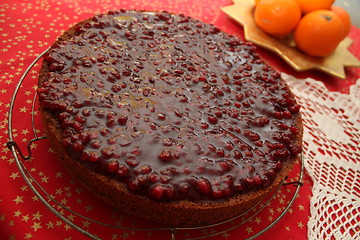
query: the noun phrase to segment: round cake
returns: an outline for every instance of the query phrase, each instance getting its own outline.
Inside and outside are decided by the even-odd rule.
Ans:
[[[256,52],[255,46],[223,32],[218,28],[187,16],[160,12],[132,11],[119,10],[97,15],[79,23],[67,31],[56,41],[45,55],[39,77],[38,95],[44,128],[52,148],[66,168],[91,191],[100,198],[128,213],[157,221],[175,227],[208,224],[228,219],[248,209],[270,193],[286,177],[302,150],[302,123],[298,105],[293,95],[279,73],[263,61]]]

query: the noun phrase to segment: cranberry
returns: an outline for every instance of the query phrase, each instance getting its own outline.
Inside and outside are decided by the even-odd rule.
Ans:
[[[222,116],[222,113],[220,109],[216,109],[214,112],[215,116],[219,118],[223,117]]]
[[[178,189],[180,194],[186,194],[190,191],[190,187],[188,183],[185,183],[183,182],[179,184],[179,189]]]
[[[151,183],[155,183],[159,181],[159,175],[153,172],[152,172],[148,174],[148,179]]]
[[[222,198],[223,196],[223,192],[221,188],[220,187],[217,187],[213,188],[213,190],[211,194],[212,197],[218,199],[218,198]]]
[[[128,167],[124,164],[120,164],[118,167],[117,174],[118,176],[123,177],[127,176],[129,172],[129,171]]]
[[[118,116],[118,123],[121,125],[125,125],[128,119],[128,116],[126,115],[122,115]]]
[[[166,118],[166,114],[159,113],[157,116],[159,120],[165,120]]]
[[[119,167],[119,162],[114,160],[113,160],[109,162],[108,162],[107,166],[107,170],[110,172],[114,173],[118,171]]]
[[[201,122],[200,125],[201,128],[203,129],[207,129],[209,126],[210,125],[205,122]]]
[[[92,151],[89,153],[89,156],[88,161],[93,162],[97,162],[101,160],[100,155],[98,152]]]
[[[281,161],[277,161],[275,166],[274,170],[279,171],[281,170],[283,165]]]
[[[64,138],[62,141],[62,145],[66,148],[67,148],[71,147],[72,143],[71,138]]]
[[[209,115],[208,118],[209,123],[213,124],[217,124],[218,120],[215,116],[211,115]]]
[[[289,111],[292,113],[296,113],[300,111],[301,106],[299,105],[296,105],[289,107]]]
[[[265,174],[268,178],[269,179],[274,179],[276,175],[276,174],[275,170],[271,169],[267,169],[265,173]]]
[[[148,165],[145,165],[138,167],[135,172],[138,174],[149,174],[152,170],[152,168]]]
[[[172,161],[174,156],[173,155],[171,151],[171,150],[166,149],[164,150],[160,153],[159,158],[161,161],[168,162]]]
[[[218,163],[222,171],[222,172],[226,172],[230,170],[230,168],[229,164],[225,161],[221,161]]]
[[[85,148],[85,146],[81,143],[83,142],[77,141],[74,143],[73,142],[72,149],[76,152],[81,153]]]
[[[76,121],[75,120],[72,124],[73,129],[77,132],[79,132],[83,130],[84,128],[82,124],[82,123]]]
[[[164,196],[165,199],[169,199],[169,200],[173,199],[174,195],[175,195],[175,191],[174,187],[173,187],[170,185],[169,185],[165,187]]]
[[[291,154],[296,155],[301,153],[302,151],[302,146],[300,145],[290,145],[290,150]]]
[[[134,180],[130,180],[127,184],[127,188],[131,191],[135,191],[139,190],[140,186],[140,181],[139,183],[138,179],[135,178]]]
[[[240,93],[235,95],[235,99],[238,101],[242,101],[244,99],[244,95]]]
[[[100,140],[93,140],[95,141],[91,142],[90,146],[95,149],[99,149],[101,147],[101,143]]]
[[[159,185],[155,185],[150,191],[150,196],[155,199],[158,200],[159,200],[163,197],[165,188],[164,190],[164,188],[163,185],[157,184]]]
[[[174,112],[176,116],[181,118],[183,115],[180,110],[176,109]]]
[[[253,177],[253,181],[255,185],[257,185],[261,186],[263,182],[260,176],[258,175],[257,175]]]
[[[222,149],[216,149],[216,154],[220,157],[224,157],[225,155],[225,151]]]
[[[126,163],[129,165],[127,166],[133,167],[137,166],[139,163],[139,161],[133,156],[129,156],[128,158],[127,156]]]
[[[234,150],[234,158],[237,159],[241,159],[243,157],[240,151],[236,150]]]
[[[255,180],[253,178],[249,177],[247,177],[244,181],[244,183],[248,186],[246,187],[250,188],[255,184]]]
[[[101,151],[102,156],[106,159],[107,159],[111,158],[114,154],[114,149],[110,148],[103,148]]]
[[[234,144],[232,142],[228,141],[225,143],[225,149],[229,151],[233,150],[234,146]]]
[[[209,195],[211,191],[211,186],[208,180],[203,178],[201,180],[200,178],[197,182],[196,188],[201,194],[205,195]]]
[[[166,146],[172,146],[174,144],[174,140],[170,138],[167,138],[163,139],[163,145]]]

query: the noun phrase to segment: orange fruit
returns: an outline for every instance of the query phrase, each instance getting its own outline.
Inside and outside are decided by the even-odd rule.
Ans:
[[[260,1],[263,1],[261,0],[255,0],[255,6],[257,6],[258,5]]]
[[[255,9],[254,16],[255,23],[265,32],[271,35],[279,37],[280,36],[284,36],[288,34],[294,30],[300,20],[301,16],[301,10],[299,5],[296,0],[261,0],[258,4]]]
[[[306,14],[313,11],[323,9],[329,10],[335,0],[297,0],[299,4],[302,11],[302,13]]]
[[[305,15],[300,21],[294,33],[294,39],[296,44],[298,48],[309,55],[319,57],[324,57],[330,55],[336,48],[342,39],[343,35],[344,28],[343,24],[341,20],[335,13],[328,10],[316,10]]]
[[[329,9],[333,12],[341,19],[344,26],[344,31],[343,38],[344,38],[349,34],[351,27],[351,20],[350,16],[347,11],[343,8],[338,6],[333,6]]]

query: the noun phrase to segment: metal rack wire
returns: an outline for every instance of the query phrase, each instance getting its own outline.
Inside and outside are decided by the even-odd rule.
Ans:
[[[178,239],[176,234],[180,231],[187,230],[191,231],[196,230],[211,229],[217,226],[225,226],[224,230],[218,231],[198,237],[188,238],[183,238],[183,240],[193,240],[213,237],[235,229],[239,227],[252,219],[267,207],[275,197],[279,190],[285,185],[295,185],[291,198],[281,213],[275,219],[262,229],[246,239],[254,239],[262,234],[271,228],[285,215],[292,205],[302,185],[304,170],[303,155],[300,159],[300,167],[298,180],[293,182],[285,182],[285,179],[273,193],[267,198],[240,215],[219,223],[204,226],[183,228],[162,227],[156,228],[144,228],[122,227],[106,223],[92,219],[72,210],[54,199],[38,181],[34,177],[24,164],[23,161],[30,159],[32,155],[31,148],[31,144],[46,138],[42,136],[38,136],[35,125],[35,115],[36,101],[37,97],[35,92],[32,104],[32,113],[31,118],[32,130],[34,137],[27,144],[27,155],[25,155],[18,145],[14,138],[13,129],[13,112],[16,110],[14,106],[21,86],[29,72],[47,51],[46,49],[30,64],[21,77],[15,88],[14,93],[11,99],[8,117],[8,131],[9,139],[7,145],[14,157],[19,170],[26,183],[42,203],[53,213],[65,223],[91,239],[100,240],[102,239],[94,235],[71,220],[63,212],[56,209],[62,209],[83,219],[109,228],[116,228],[122,230],[145,231],[168,231],[172,240]],[[239,219],[249,213],[249,216],[235,224],[229,224],[229,223]],[[260,206],[254,213],[253,210]],[[51,203],[55,204],[55,208]]]

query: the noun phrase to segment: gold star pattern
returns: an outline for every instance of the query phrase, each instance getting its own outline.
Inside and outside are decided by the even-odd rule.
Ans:
[[[227,231],[225,232],[221,235],[223,237],[221,238],[227,239],[231,236],[230,235]]]
[[[40,219],[42,216],[39,211],[35,214],[33,214],[33,216],[32,220],[39,220],[40,222]]]
[[[25,239],[29,239],[33,238],[33,235],[30,233],[26,233],[25,235]]]
[[[91,205],[87,205],[86,208],[87,213],[88,212],[93,210],[93,206]]]
[[[20,112],[23,112],[25,113],[29,110],[25,107],[22,107],[21,109],[20,107]]]
[[[246,226],[246,232],[249,234],[253,233],[253,231],[252,227],[248,226],[247,228]]]
[[[360,67],[360,61],[348,51],[348,47],[352,44],[352,40],[347,37],[340,43],[334,53],[325,58],[318,58],[309,56],[301,52],[295,47],[292,39],[278,39],[267,34],[258,28],[253,18],[253,12],[255,5],[254,0],[234,0],[234,4],[229,6],[223,7],[222,10],[233,19],[243,25],[244,29],[244,33],[246,40],[250,41],[256,44],[272,51],[282,58],[293,68],[298,71],[304,71],[312,69],[316,69],[327,73],[336,77],[344,79],[346,77],[344,67],[348,66],[355,67]]]
[[[89,227],[91,223],[90,222],[86,220],[87,221],[84,221],[82,222],[83,226],[83,228],[89,228]]]
[[[37,196],[33,196],[32,199],[32,200],[36,202],[37,201],[39,201],[39,198]]]
[[[18,196],[17,194],[17,196],[13,201],[17,204],[25,202],[23,200],[23,196]]]
[[[66,206],[68,202],[69,201],[65,198],[64,197],[61,201],[61,204]]]
[[[45,225],[47,225],[47,229],[53,229],[54,227],[54,223],[51,221],[50,221]]]
[[[65,230],[67,231],[72,228],[70,226],[66,224],[67,225],[64,225]]]
[[[130,237],[129,232],[125,232],[125,230],[121,235],[122,240],[123,239],[126,239]]]
[[[17,217],[18,217],[22,214],[20,210],[19,210],[15,212],[14,211],[14,216]]]
[[[293,209],[291,208],[287,211],[291,214],[293,213]]]
[[[10,175],[10,179],[11,177],[14,181],[15,179],[20,177],[19,174],[19,172],[15,172],[17,173],[13,173]]]
[[[40,222],[33,222],[33,225],[30,227],[33,228],[35,232],[39,229],[43,228],[42,227]]]
[[[255,217],[255,222],[258,224],[260,224],[262,221],[260,217]]]
[[[56,189],[55,194],[60,195],[64,192],[63,191],[60,187],[60,189]]]
[[[304,225],[302,222],[298,222],[297,226],[301,229],[305,226]]]
[[[41,179],[41,182],[44,183],[48,183],[48,179],[50,178],[44,175]]]
[[[272,208],[270,208],[268,209],[269,213],[273,215],[274,213],[274,209]]]
[[[27,215],[23,215],[22,220],[22,221],[26,222],[31,218]]]
[[[71,221],[74,221],[75,217],[75,215],[71,214],[66,217]]]

